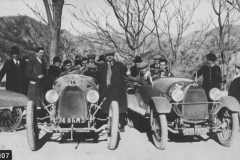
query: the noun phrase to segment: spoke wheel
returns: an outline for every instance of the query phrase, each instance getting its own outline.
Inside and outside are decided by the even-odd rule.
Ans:
[[[119,107],[118,102],[114,101],[112,101],[112,102],[109,109],[108,124],[108,149],[113,150],[115,150],[117,147],[119,139],[118,131],[119,119]]]
[[[21,123],[22,119],[22,112],[21,108],[13,108],[12,112],[10,109],[6,109],[0,110],[0,131],[13,131],[17,129]]]
[[[218,116],[218,120],[222,125],[222,131],[218,132],[217,135],[218,139],[220,144],[227,147],[231,146],[233,141],[233,137],[237,134],[239,125],[238,122],[238,114],[236,113],[232,113],[228,110],[224,109],[222,113],[221,111],[220,114]]]
[[[37,124],[36,107],[37,106],[35,106],[33,101],[29,101],[27,105],[26,122],[27,127],[26,132],[27,130],[27,137],[29,146],[32,151],[34,151],[38,150],[39,133],[39,130]]]
[[[150,112],[150,123],[152,138],[154,144],[157,148],[162,150],[165,149],[166,145],[167,145],[168,135],[167,123],[166,116],[164,114],[160,114],[160,115],[152,108]]]

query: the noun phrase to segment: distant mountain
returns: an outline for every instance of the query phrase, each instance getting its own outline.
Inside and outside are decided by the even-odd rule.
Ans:
[[[13,45],[15,45],[19,47],[22,56],[27,55],[32,56],[36,48],[36,47],[41,46],[47,49],[49,44],[49,37],[50,35],[47,28],[47,25],[41,22],[27,16],[8,16],[4,17],[0,17],[0,56],[1,56],[6,59],[10,53],[10,50]],[[73,54],[78,54],[83,50],[84,50],[83,44],[81,44],[81,40],[76,36],[72,35],[72,34],[65,30],[61,30],[61,36],[60,55],[66,52]]]

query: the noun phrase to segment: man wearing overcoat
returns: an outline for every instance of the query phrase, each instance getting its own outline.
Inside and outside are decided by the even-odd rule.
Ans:
[[[41,101],[43,101],[43,95],[45,91],[44,91],[45,79],[43,79],[47,77],[47,71],[45,62],[43,61],[44,49],[45,48],[39,47],[36,51],[36,56],[28,61],[27,68],[25,74],[27,78],[29,78],[28,94],[28,98],[31,100],[33,100],[37,107],[41,107],[42,105]]]
[[[99,66],[97,73],[97,78],[99,82],[100,103],[106,96],[106,99],[102,105],[102,110],[100,111],[104,114],[108,114],[109,110],[110,104],[113,101],[117,101],[119,105],[119,114],[120,112],[119,120],[119,128],[121,132],[124,132],[124,127],[125,123],[124,118],[125,114],[127,111],[126,87],[126,82],[125,78],[127,69],[122,63],[114,60],[114,55],[115,51],[111,50],[109,50],[105,52],[106,60],[103,64]]]
[[[24,66],[22,61],[20,61],[19,56],[20,52],[17,46],[13,46],[11,49],[11,51],[12,59],[7,61],[4,65],[0,72],[0,82],[5,75],[6,73],[6,90],[8,90],[20,93],[24,93]]]

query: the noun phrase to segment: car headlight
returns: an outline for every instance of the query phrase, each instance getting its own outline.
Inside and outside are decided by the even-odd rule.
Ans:
[[[212,88],[209,93],[210,98],[214,101],[219,100],[221,97],[221,91],[220,90],[216,88]]]
[[[58,93],[54,90],[51,90],[47,91],[47,92],[45,96],[46,100],[50,103],[55,103],[58,99],[59,98]]]
[[[179,88],[177,88],[173,90],[171,94],[173,100],[177,102],[182,101],[184,97],[184,92]]]
[[[99,93],[95,90],[89,90],[87,93],[86,98],[88,102],[92,103],[96,103],[99,99]]]

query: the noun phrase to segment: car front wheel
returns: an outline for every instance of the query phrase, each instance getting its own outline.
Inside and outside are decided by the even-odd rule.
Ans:
[[[109,109],[108,124],[109,128],[108,126],[108,149],[112,150],[116,149],[118,144],[119,138],[118,132],[119,118],[119,107],[118,102],[114,101],[112,101],[112,102]]]
[[[218,116],[218,120],[222,126],[221,129],[223,129],[219,132],[217,134],[218,139],[220,144],[227,147],[231,146],[233,141],[234,136],[237,134],[239,125],[238,122],[238,113],[234,113],[229,111],[230,110],[225,109],[221,111]]]
[[[163,114],[158,114],[154,108],[151,108],[150,115],[150,123],[152,138],[154,144],[157,148],[162,150],[165,149],[167,143],[168,137],[168,132],[166,116]]]
[[[37,125],[36,108],[36,106],[35,106],[33,101],[29,101],[27,105],[26,121],[27,129],[26,128],[27,133],[27,137],[29,146],[32,151],[34,151],[38,150],[39,133],[39,131]]]

